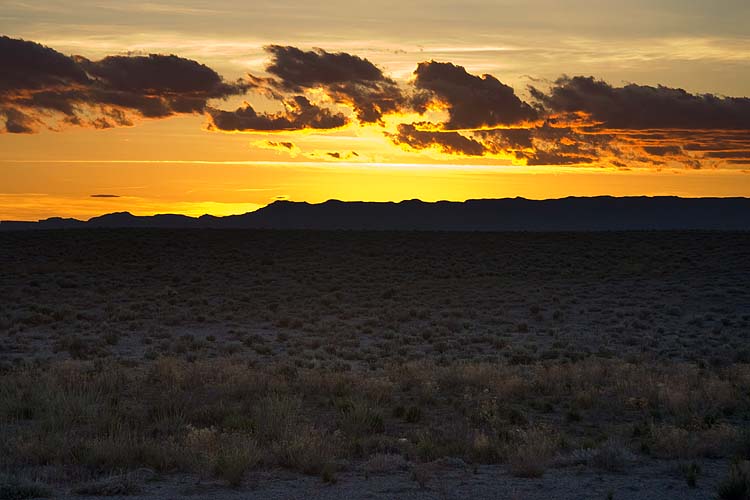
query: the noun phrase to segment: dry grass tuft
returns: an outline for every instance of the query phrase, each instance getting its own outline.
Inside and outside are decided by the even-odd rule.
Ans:
[[[527,429],[516,429],[512,434],[508,452],[508,457],[511,473],[516,477],[534,478],[542,476],[553,458],[558,447],[556,435],[544,427],[531,427]]]

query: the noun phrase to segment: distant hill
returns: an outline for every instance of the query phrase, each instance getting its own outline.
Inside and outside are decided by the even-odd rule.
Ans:
[[[464,202],[425,202],[414,200],[398,202],[346,202],[331,200],[318,204],[302,202],[278,201],[254,212],[223,217],[205,215],[197,218],[170,214],[147,216],[135,216],[127,212],[112,213],[84,221],[56,217],[35,222],[15,221],[0,221],[0,230],[100,228],[208,228],[352,230],[427,230],[450,231],[587,231],[610,230],[679,230],[696,229],[719,230],[750,230],[750,198],[604,197],[531,200],[521,198],[468,200]]]

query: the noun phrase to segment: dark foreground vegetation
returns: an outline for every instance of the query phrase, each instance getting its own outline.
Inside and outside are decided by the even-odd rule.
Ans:
[[[750,233],[657,232],[552,234],[496,233],[411,233],[148,230],[83,230],[0,233],[0,363],[0,498],[28,498],[63,492],[93,496],[136,493],[144,481],[181,472],[239,487],[252,471],[284,469],[315,475],[330,484],[352,467],[367,475],[409,470],[416,484],[428,488],[438,466],[448,460],[470,469],[498,463],[516,477],[538,478],[551,468],[574,468],[626,475],[639,460],[669,459],[687,485],[701,484],[704,460],[725,460],[726,479],[715,489],[720,498],[747,498],[750,448]]]

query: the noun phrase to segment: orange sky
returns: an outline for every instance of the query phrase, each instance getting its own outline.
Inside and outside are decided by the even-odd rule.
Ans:
[[[536,199],[607,194],[622,195],[736,196],[746,194],[747,174],[725,171],[614,171],[605,173],[592,169],[576,167],[512,167],[470,166],[340,164],[303,162],[253,163],[116,163],[95,162],[87,163],[0,163],[0,183],[14,188],[0,195],[0,215],[3,219],[32,220],[53,215],[82,218],[118,211],[130,211],[139,215],[171,212],[197,216],[206,213],[225,215],[252,211],[279,198],[320,203],[328,199],[385,201],[417,198],[428,201],[521,196]],[[90,194],[116,194],[120,197],[91,197]]]
[[[179,114],[154,120],[135,115],[131,125],[101,130],[67,125],[52,119],[33,133],[0,133],[0,219],[34,220],[51,216],[86,218],[123,209],[138,214],[171,213],[224,215],[252,211],[277,199],[318,202],[330,199],[382,201],[417,198],[428,201],[521,196],[534,199],[600,195],[750,196],[749,130],[699,130],[696,125],[647,131],[639,127],[614,130],[593,115],[580,114],[581,123],[561,134],[562,120],[545,131],[552,113],[520,127],[553,135],[535,137],[534,149],[504,146],[478,154],[449,154],[441,141],[452,139],[448,125],[453,119],[450,95],[433,97],[427,112],[402,110],[384,114],[380,123],[363,123],[347,100],[338,100],[322,86],[286,92],[305,95],[312,104],[342,114],[349,123],[341,128],[274,132],[248,130],[238,133],[208,130],[212,117],[207,113]],[[116,9],[79,1],[87,16],[75,20],[64,2],[40,1],[34,7],[13,1],[0,21],[0,33],[43,43],[65,54],[80,54],[93,60],[109,54],[175,53],[208,65],[229,82],[250,73],[267,79],[270,55],[261,48],[268,43],[291,43],[308,50],[316,46],[366,57],[399,87],[413,85],[416,64],[433,58],[460,64],[471,76],[491,72],[523,101],[530,101],[529,84],[547,88],[562,74],[591,74],[608,79],[617,90],[633,81],[645,85],[684,88],[690,93],[744,96],[750,94],[750,41],[734,18],[748,12],[745,2],[728,2],[726,16],[706,12],[717,32],[684,18],[671,20],[662,13],[681,17],[680,3],[665,2],[659,7],[636,1],[625,13],[603,8],[557,25],[551,2],[538,27],[521,23],[502,31],[503,22],[493,2],[477,1],[475,17],[440,6],[417,21],[418,8],[406,8],[399,19],[380,8],[370,14],[374,24],[350,28],[302,5],[291,0],[279,3],[276,11],[221,1],[210,7],[193,2],[140,4],[149,15],[138,6]],[[209,106],[231,111],[248,102],[259,113],[283,113],[282,102],[257,90],[207,102]],[[654,16],[638,27],[619,23],[620,16],[647,12]],[[296,14],[301,20],[317,16],[318,30],[302,28],[292,22]],[[472,142],[489,125],[457,130]],[[511,2],[518,20],[526,13],[546,11]],[[582,146],[595,160],[577,164],[571,160]],[[398,137],[401,124],[417,124],[412,137]],[[343,18],[357,14],[343,4],[337,8]],[[241,18],[256,28],[247,35],[241,28]],[[418,135],[431,130],[443,135],[438,138]],[[605,146],[595,142],[597,135],[609,137]]]
[[[597,166],[525,166],[491,158],[468,158],[445,155],[437,151],[406,152],[384,139],[381,134],[355,130],[356,135],[331,134],[272,134],[271,141],[291,140],[320,156],[317,160],[255,145],[270,138],[267,134],[221,134],[201,130],[204,117],[191,116],[142,122],[139,126],[96,131],[75,128],[63,133],[45,131],[34,135],[0,135],[0,219],[35,220],[51,216],[85,218],[115,211],[128,211],[140,215],[168,213],[229,215],[251,211],[281,198],[298,201],[321,202],[327,199],[389,201],[417,198],[428,201],[521,196],[534,199],[604,195],[627,196],[649,195],[706,196],[750,196],[750,175],[739,169],[694,170],[681,168],[621,170]],[[361,156],[340,162],[325,156],[325,152],[355,149]],[[117,197],[91,197],[95,194],[117,195]]]

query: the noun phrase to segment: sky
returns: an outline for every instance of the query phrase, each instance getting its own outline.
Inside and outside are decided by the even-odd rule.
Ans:
[[[279,199],[319,202],[329,199],[387,201],[418,198],[427,201],[521,196],[534,199],[603,195],[750,196],[750,4],[746,0],[518,1],[487,0],[415,2],[341,1],[179,1],[139,2],[4,0],[0,12],[0,137],[0,219],[35,220],[53,216],[85,218],[115,211],[225,215],[252,211]]]

